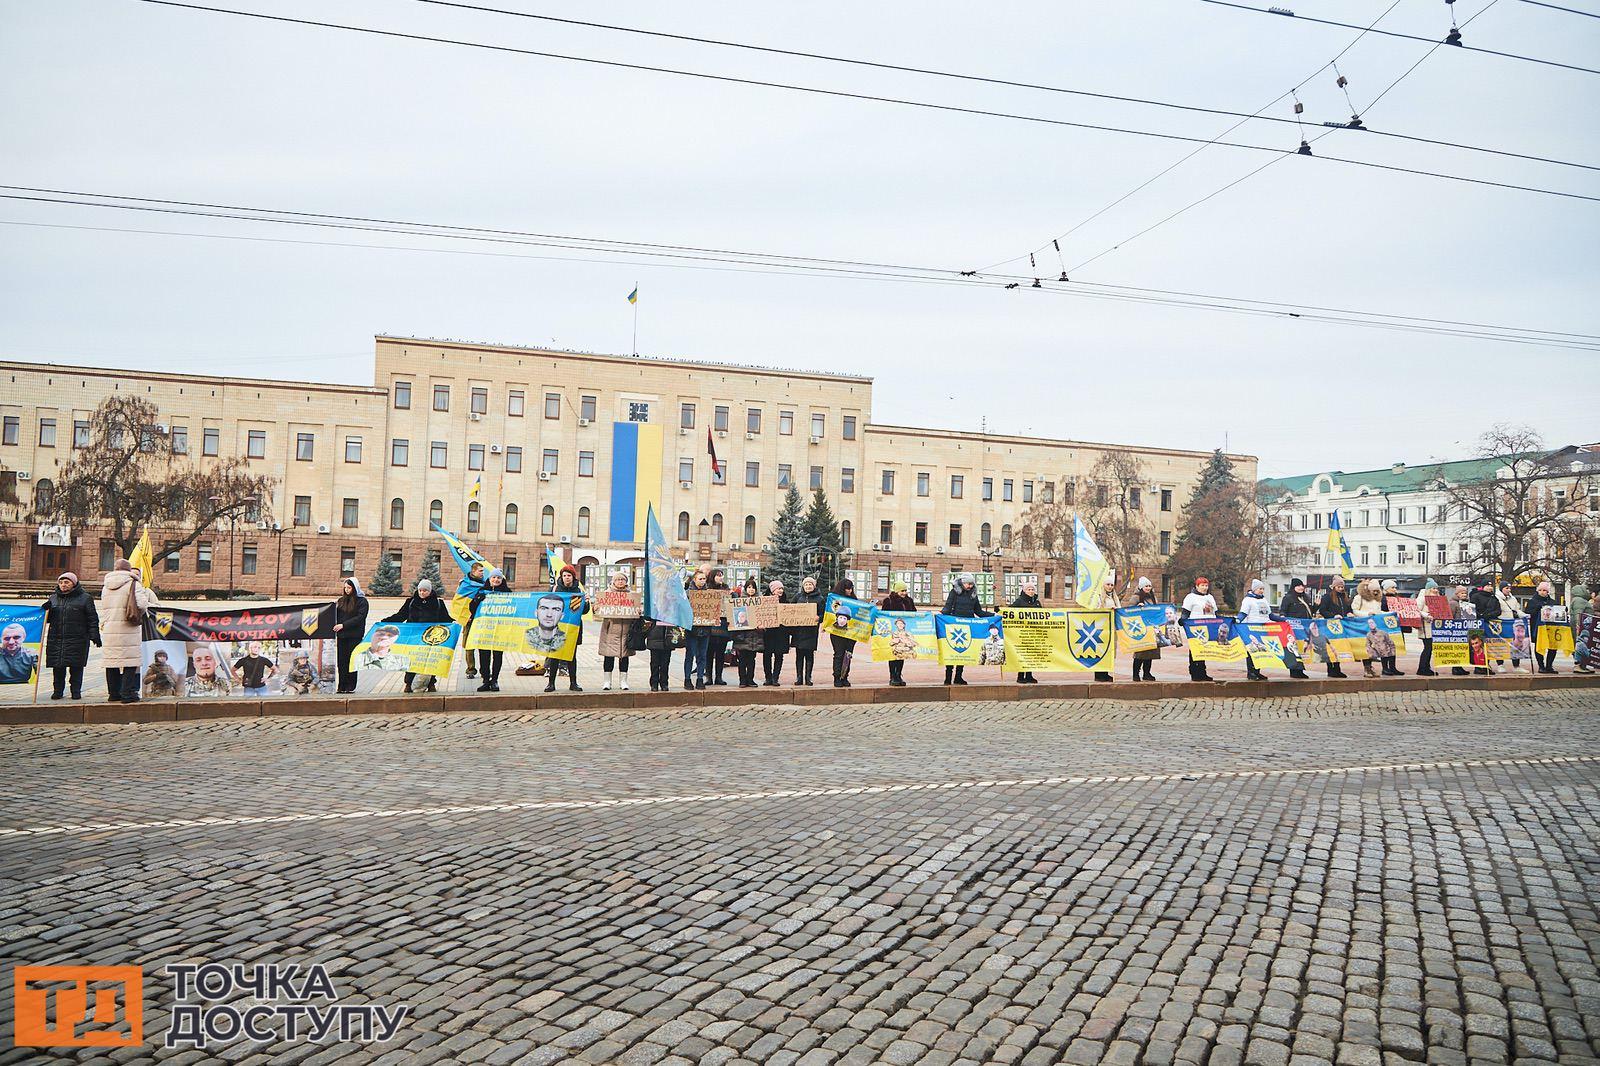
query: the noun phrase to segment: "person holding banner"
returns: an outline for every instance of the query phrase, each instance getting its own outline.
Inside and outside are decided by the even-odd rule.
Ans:
[[[1121,606],[1120,598],[1116,591],[1116,581],[1114,576],[1108,572],[1107,577],[1103,580],[1101,597],[1098,609],[1114,611]],[[1096,682],[1112,682],[1114,678],[1113,673],[1108,671],[1095,671],[1093,676]],[[1107,665],[1112,665],[1111,660],[1107,659]]]
[[[649,629],[646,636],[646,645],[650,655],[650,691],[669,692],[672,650],[683,642],[683,631],[669,623],[657,620],[649,620]]]
[[[712,629],[707,651],[709,665],[707,670],[708,684],[715,686],[727,686],[724,676],[724,661],[729,642],[729,634],[726,617],[721,617],[717,626]],[[722,593],[725,597],[730,591],[727,585],[724,570],[717,568],[711,571],[708,583],[708,588]]]
[[[1529,602],[1527,612],[1529,619],[1529,630],[1530,640],[1535,650],[1535,665],[1537,672],[1551,674],[1556,673],[1553,667],[1556,651],[1553,647],[1542,653],[1538,652],[1538,634],[1542,624],[1543,612],[1545,608],[1559,606],[1553,595],[1553,589],[1550,581],[1540,581],[1533,596]]]
[[[482,560],[473,560],[459,582],[455,596],[449,604],[450,613],[453,619],[462,625],[460,644],[464,649],[471,628],[473,599],[486,583],[486,566]],[[474,657],[469,653],[466,658],[465,678],[470,679],[477,677],[477,672]]]
[[[1027,581],[1020,588],[1018,594],[1009,606],[1016,608],[1042,608],[1042,603],[1037,594],[1037,587],[1033,581]],[[1038,683],[1032,671],[1019,671],[1016,677],[1017,683],[1022,684]]]
[[[1317,613],[1321,619],[1339,619],[1351,615],[1351,603],[1343,576],[1335,576],[1318,604]],[[1331,678],[1345,678],[1331,641],[1328,650],[1327,676]]]
[[[1351,602],[1351,614],[1358,617],[1371,617],[1383,612],[1382,594],[1376,580],[1366,579],[1358,583],[1356,593]],[[1366,677],[1376,677],[1377,673],[1373,666],[1373,660],[1370,656],[1361,660]],[[1385,662],[1384,674],[1388,676],[1388,666]]]
[[[499,692],[498,680],[503,666],[504,651],[479,648],[477,652],[478,660],[478,672],[482,680],[477,692]],[[485,586],[474,595],[471,605],[473,619],[477,616],[488,594],[510,592],[511,588],[502,569],[493,568],[489,571]]]
[[[1500,620],[1503,609],[1492,576],[1483,579],[1471,594],[1470,600],[1478,621],[1484,623],[1483,634],[1486,642],[1488,635],[1488,622]],[[1504,660],[1498,659],[1491,664],[1485,655],[1483,663],[1474,667],[1474,674],[1497,674]]]
[[[764,630],[763,635],[763,660],[764,686],[775,687],[780,683],[783,664],[789,645],[790,635],[787,627],[775,625]],[[777,596],[779,603],[784,602],[784,586],[781,580],[774,580],[769,583],[769,595]]]
[[[432,582],[426,578],[417,582],[413,595],[406,600],[398,611],[381,620],[390,623],[428,623],[447,624],[454,621],[446,605],[435,592]],[[409,671],[404,673],[404,691],[411,694],[417,674]],[[426,679],[423,692],[436,692],[438,677],[430,675]]]
[[[142,665],[142,640],[144,613],[156,604],[156,598],[141,582],[129,559],[117,559],[114,570],[105,577],[99,602],[102,636],[102,665],[105,670],[108,702],[134,703],[139,700],[140,669]]]
[[[1238,619],[1243,622],[1252,623],[1261,623],[1287,620],[1282,615],[1271,611],[1265,595],[1265,584],[1259,579],[1253,579],[1241,601]],[[1268,681],[1267,675],[1257,667],[1253,658],[1246,655],[1247,680]]]
[[[810,625],[788,625],[791,644],[795,652],[796,686],[811,686],[816,653],[818,645],[821,608],[824,598],[823,594],[818,590],[816,578],[808,575],[801,580],[800,590],[794,598],[793,603],[813,605],[818,617],[817,622]]]
[[[1193,591],[1185,596],[1180,609],[1181,620],[1217,618],[1217,605],[1214,597],[1210,592],[1210,583],[1208,578],[1202,576],[1195,579]],[[1191,681],[1202,682],[1211,682],[1215,680],[1209,677],[1205,661],[1196,659],[1191,648],[1189,655],[1189,669]]]
[[[43,605],[46,615],[45,663],[52,669],[52,700],[62,699],[70,677],[70,693],[73,700],[82,699],[82,681],[91,643],[97,646],[101,644],[100,626],[94,599],[81,586],[75,573],[67,572],[58,577],[56,590]]]
[[[1575,620],[1574,673],[1592,674],[1600,660],[1600,587],[1590,594],[1587,606],[1577,603],[1573,604],[1579,615]]]
[[[1437,676],[1437,672],[1432,669],[1433,637],[1432,626],[1433,618],[1428,605],[1429,597],[1438,595],[1438,583],[1433,579],[1428,577],[1421,592],[1417,597],[1417,601],[1421,622],[1418,632],[1422,645],[1417,672],[1417,676]]]
[[[764,632],[762,628],[754,627],[732,631],[732,643],[738,659],[738,688],[756,688],[755,667],[757,653],[763,650],[764,642]],[[760,597],[760,588],[754,575],[747,577],[739,596],[752,599]]]
[[[897,580],[892,583],[891,590],[880,603],[880,608],[885,611],[894,612],[911,612],[917,609],[914,601],[908,594],[908,585],[903,581]],[[888,661],[889,685],[902,688],[906,683],[903,679],[904,659],[892,659]],[[830,633],[830,640],[836,639]],[[841,593],[845,595],[853,595],[853,593]]]
[[[1158,641],[1155,647],[1133,652],[1133,680],[1154,680],[1150,663],[1160,658],[1160,646]],[[1134,606],[1149,606],[1158,602],[1151,580],[1147,577],[1138,577],[1136,584],[1135,601]],[[1034,588],[1031,582],[1025,588],[1025,592]],[[1039,605],[1036,596],[1033,606]],[[1027,675],[1032,681],[1032,674]]]
[[[335,601],[335,622],[334,626],[338,680],[336,693],[354,693],[359,672],[351,666],[351,660],[356,647],[364,639],[369,605],[356,578],[352,576],[344,579],[341,596]]]
[[[964,618],[986,617],[993,614],[982,606],[977,593],[975,579],[971,573],[961,573],[956,576],[941,613],[951,617]],[[966,685],[963,665],[945,666],[944,685]]]
[[[1279,615],[1286,620],[1295,619],[1308,620],[1313,617],[1314,611],[1311,603],[1305,592],[1305,583],[1303,579],[1295,578],[1290,583],[1289,588],[1280,602]],[[1292,667],[1290,675],[1292,679],[1306,679],[1303,660],[1297,656]]]
[[[613,670],[620,673],[620,690],[629,691],[627,674],[632,650],[632,640],[634,629],[641,623],[638,617],[627,618],[618,617],[602,619],[598,642],[598,650],[602,660],[604,679],[601,691],[609,691],[612,687]],[[618,569],[611,577],[609,591],[618,594],[629,594],[629,579],[626,570]]]
[[[569,692],[583,692],[576,676],[577,654],[576,647],[583,644],[583,633],[581,620],[584,610],[583,590],[578,578],[578,571],[572,564],[568,563],[561,566],[553,586],[553,592],[577,595],[570,609],[578,618],[575,648],[570,659],[560,659],[552,657],[546,659],[546,692],[554,692],[556,685],[556,679],[564,666],[569,678]]]
[[[707,620],[710,616],[706,615],[699,618],[688,632],[684,665],[684,690],[705,689],[707,682],[708,665],[710,642],[716,625]],[[703,567],[696,570],[685,583],[686,590],[691,593],[704,593],[710,591],[709,571]]]
[[[857,642],[846,636],[830,632],[829,637],[833,655],[833,687],[851,687],[849,678],[855,649]],[[835,595],[856,598],[853,581],[847,577],[841,577],[830,592]],[[820,594],[815,594],[815,598],[806,602],[822,603],[823,598]],[[817,631],[813,630],[811,638],[813,642],[813,658]],[[813,591],[816,583],[812,579]]]

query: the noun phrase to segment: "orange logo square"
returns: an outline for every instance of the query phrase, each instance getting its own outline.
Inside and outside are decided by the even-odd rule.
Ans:
[[[138,966],[17,966],[14,970],[14,991],[15,1045],[39,1047],[121,1047],[142,1045],[142,969]]]

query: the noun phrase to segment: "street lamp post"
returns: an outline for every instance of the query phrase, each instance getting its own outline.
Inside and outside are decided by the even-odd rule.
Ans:
[[[275,521],[271,522],[262,521],[258,523],[258,528],[264,532],[268,532],[275,537],[275,566],[274,599],[281,598],[281,545],[283,530],[281,524]]]

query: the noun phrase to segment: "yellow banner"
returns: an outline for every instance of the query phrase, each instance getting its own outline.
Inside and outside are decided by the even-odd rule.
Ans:
[[[1106,671],[1111,669],[1114,644],[1114,620],[1112,611],[1090,611],[1055,608],[1001,608],[1006,655],[1005,668],[1009,671]]]
[[[529,653],[559,660],[573,660],[581,630],[582,593],[545,592],[541,593],[490,593],[483,600],[473,621],[467,642],[467,648]]]
[[[1536,634],[1536,652],[1543,654],[1553,650],[1559,653],[1573,654],[1575,648],[1574,633],[1568,625],[1556,623],[1540,624]]]

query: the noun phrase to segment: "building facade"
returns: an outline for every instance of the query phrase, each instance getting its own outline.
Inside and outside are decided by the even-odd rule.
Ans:
[[[0,535],[0,580],[15,585],[74,570],[89,582],[114,564],[116,548],[97,529],[60,530],[40,522],[38,505],[86,435],[96,404],[121,391],[154,403],[170,447],[188,462],[238,456],[277,481],[260,523],[226,524],[157,567],[156,585],[171,590],[237,587],[273,595],[329,594],[343,573],[367,579],[387,552],[410,578],[425,553],[440,549],[430,521],[452,530],[525,583],[537,582],[546,544],[583,567],[637,562],[645,509],[653,506],[668,537],[691,555],[741,570],[757,568],[787,488],[823,489],[840,522],[859,589],[876,591],[903,576],[920,603],[942,596],[952,572],[971,571],[1001,595],[1029,575],[1049,598],[1063,598],[1071,559],[1018,535],[1031,506],[1055,502],[1108,451],[1135,452],[1151,477],[1143,496],[1157,548],[1140,571],[1159,577],[1177,536],[1180,511],[1207,453],[873,424],[872,379],[860,376],[379,336],[372,387],[0,362],[7,391],[0,403],[0,466],[18,495]],[[1232,456],[1239,478],[1255,479],[1255,457]]]

